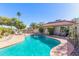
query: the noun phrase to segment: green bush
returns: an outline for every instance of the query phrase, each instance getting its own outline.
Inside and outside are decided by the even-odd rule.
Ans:
[[[14,34],[14,32],[11,28],[7,28],[9,29],[6,29],[9,34]]]
[[[69,29],[65,27],[60,27],[60,30],[64,32],[69,33]]]
[[[42,27],[40,27],[39,30],[40,33],[44,33],[44,28]]]
[[[0,27],[0,35],[5,35],[14,34],[14,31],[10,28],[8,28]]]
[[[2,38],[2,35],[0,35],[0,38]]]
[[[50,28],[48,28],[49,35],[53,35],[54,33],[54,28],[52,27]]]

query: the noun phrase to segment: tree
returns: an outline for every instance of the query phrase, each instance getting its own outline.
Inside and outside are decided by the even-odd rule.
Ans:
[[[17,12],[18,19],[20,19],[21,13],[19,12]]]
[[[0,25],[2,26],[3,25],[3,21],[1,15],[0,17]]]
[[[34,29],[38,28],[38,24],[34,23],[31,23],[30,26],[33,30]]]
[[[41,27],[43,27],[44,22],[43,24],[41,21],[38,25],[39,29]]]
[[[11,18],[11,22],[10,20],[11,29],[14,25],[16,28],[16,24],[17,18]]]
[[[0,16],[0,24],[3,25],[9,25],[10,21],[10,18],[6,17]]]
[[[10,30],[9,28],[10,27],[6,28],[2,26],[0,29],[2,29],[0,31],[0,35],[4,35],[5,33],[9,33],[10,34],[14,33],[13,29],[12,28],[13,25],[15,27],[19,30],[17,31],[21,30],[21,31],[26,28],[26,25],[21,21],[17,18],[10,18],[2,16],[0,16],[0,25],[2,25],[7,26],[11,26]]]
[[[39,27],[39,31],[40,33],[44,33],[44,28],[43,27]]]

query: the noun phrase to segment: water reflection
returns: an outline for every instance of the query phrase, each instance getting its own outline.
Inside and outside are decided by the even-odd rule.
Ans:
[[[32,34],[31,37],[37,40],[39,40],[43,43],[47,45],[51,48],[56,46],[56,45],[60,44],[60,41],[50,38],[49,39],[46,35],[42,34],[34,33],[36,34]]]

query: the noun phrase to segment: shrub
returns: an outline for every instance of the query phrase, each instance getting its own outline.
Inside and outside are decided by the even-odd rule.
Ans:
[[[10,34],[14,34],[14,32],[11,28],[7,28],[6,31],[7,32]]]
[[[2,35],[0,35],[0,38],[2,38]]]
[[[52,27],[50,28],[48,28],[49,35],[53,35],[54,33],[54,28]]]
[[[39,30],[40,33],[44,33],[44,28],[42,27],[40,27]]]
[[[5,35],[14,34],[14,31],[10,28],[8,28],[0,27],[0,35]]]

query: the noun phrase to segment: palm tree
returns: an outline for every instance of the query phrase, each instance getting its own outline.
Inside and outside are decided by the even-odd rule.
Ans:
[[[20,19],[21,13],[19,12],[17,12],[18,19]]]

